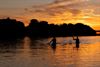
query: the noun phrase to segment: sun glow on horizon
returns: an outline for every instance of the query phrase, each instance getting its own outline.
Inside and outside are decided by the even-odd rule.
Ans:
[[[43,16],[42,14],[37,13],[33,15],[31,15],[31,14],[23,17],[24,20],[22,21],[25,22],[25,26],[27,26],[30,22],[31,19],[36,19],[40,21],[46,21],[50,24],[61,24],[66,23],[66,24],[70,23],[74,24],[78,23],[82,23],[88,25],[93,28],[93,29],[98,30],[100,29],[100,22],[99,24],[100,20],[99,18],[100,18],[99,16],[91,15],[85,15],[84,12],[82,12],[76,15],[74,15],[71,13],[67,11],[61,14],[58,14],[53,16],[49,16],[47,15]]]
[[[6,0],[2,1],[0,1],[1,5],[0,3],[0,18],[10,17],[18,20],[19,21],[25,22],[24,23],[26,27],[30,22],[31,19],[36,19],[40,21],[47,21],[50,25],[51,23],[55,24],[72,23],[72,24],[81,23],[91,26],[92,28],[96,30],[100,30],[100,6],[99,8],[100,4],[100,1],[98,0],[49,0],[51,1],[45,0],[44,1],[38,0],[31,0],[27,1],[21,0],[23,1],[17,0],[19,1],[10,0],[8,4]],[[9,4],[11,5],[8,5]],[[16,5],[13,5],[14,4]]]

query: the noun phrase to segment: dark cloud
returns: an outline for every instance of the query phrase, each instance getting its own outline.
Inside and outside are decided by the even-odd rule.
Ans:
[[[74,15],[76,15],[80,13],[81,11],[82,10],[74,9],[70,9],[69,12],[70,12]]]
[[[25,11],[28,11],[28,8],[24,8]]]

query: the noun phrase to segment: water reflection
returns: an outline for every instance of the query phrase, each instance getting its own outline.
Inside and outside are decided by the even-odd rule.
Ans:
[[[100,67],[100,37],[80,37],[80,46],[77,51],[77,48],[75,48],[75,42],[72,37],[60,37],[56,38],[58,44],[56,44],[56,47],[52,47],[47,43],[50,42],[51,38],[37,38],[32,39],[28,37],[24,37],[26,38],[19,39],[8,41],[0,41],[0,66],[3,67],[12,67],[13,64],[13,67]]]
[[[2,55],[2,54],[6,54],[6,58],[9,54],[13,54],[13,55],[15,54],[18,52],[17,49],[21,49],[24,46],[20,45],[21,43],[20,43],[20,40],[7,40],[5,41],[3,40],[3,41],[0,41],[0,53]],[[20,43],[20,44],[19,43]],[[20,45],[20,46],[19,46]],[[7,53],[7,54],[6,53]],[[9,56],[10,57],[10,56]]]

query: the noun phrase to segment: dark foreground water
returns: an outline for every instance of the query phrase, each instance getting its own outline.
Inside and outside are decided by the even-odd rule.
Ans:
[[[90,37],[90,36],[88,37],[79,37],[81,44],[80,42],[80,47],[79,49],[75,48],[75,43],[72,39],[72,37],[58,37],[57,39],[57,43],[58,43],[55,49],[51,48],[51,47],[48,43],[51,39],[52,38],[44,39],[31,39],[28,37],[22,38],[24,39],[19,39],[11,41],[0,41],[0,67],[100,67],[100,36],[94,36]]]

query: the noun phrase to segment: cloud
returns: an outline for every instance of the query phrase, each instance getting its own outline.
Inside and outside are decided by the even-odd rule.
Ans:
[[[80,11],[78,8],[75,8],[75,6],[78,7],[76,6],[80,4],[76,4],[79,3],[79,2],[80,1],[75,0],[56,0],[53,2],[48,4],[35,6],[32,6],[33,12],[44,13],[45,13],[51,16],[55,16],[57,14],[61,14],[66,11],[68,11],[72,13],[74,15],[76,15],[81,12]],[[80,0],[81,3],[82,2],[84,1],[82,0],[83,1]]]
[[[87,0],[55,0],[51,3],[42,5],[31,5],[33,6],[24,10],[27,11],[30,13],[31,13],[31,18],[33,15],[33,19],[34,17],[37,18],[49,21],[50,22],[54,21],[53,22],[55,23],[56,21],[57,23],[61,21],[62,23],[62,21],[65,22],[73,22],[71,23],[78,22],[84,22],[82,23],[86,22],[85,20],[87,19],[86,16],[99,15],[100,17],[100,13],[99,6],[96,6],[99,4],[95,4],[99,1],[95,0],[97,2],[93,3],[95,1]],[[89,23],[88,21],[87,23]],[[50,19],[47,19],[48,18]]]
[[[78,11],[80,14],[80,11],[86,9],[90,8],[95,9],[91,7],[97,7],[97,4],[100,5],[98,4],[99,0],[95,0],[95,3],[94,0],[55,0],[51,3],[42,5],[34,6],[32,6],[33,11],[36,12],[41,12],[39,13],[44,12],[45,12],[49,14],[50,15],[51,14],[55,14],[55,15],[59,13],[60,14],[61,14],[66,11],[69,11],[74,15],[78,14]],[[93,2],[94,2],[94,3],[93,4]],[[86,6],[86,7],[85,8],[85,6]],[[96,10],[97,10],[97,9],[96,8]],[[74,10],[75,10],[75,11],[74,12]],[[98,10],[98,12],[99,12],[99,11]],[[95,13],[96,13],[96,12],[95,11]]]

